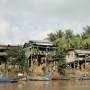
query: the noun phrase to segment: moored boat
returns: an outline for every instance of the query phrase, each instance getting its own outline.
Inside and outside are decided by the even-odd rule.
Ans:
[[[56,80],[70,80],[70,77],[66,76],[61,76],[59,77],[54,77],[51,79]]]
[[[62,76],[64,77],[60,78],[60,80],[70,80],[70,77],[66,76]]]
[[[52,77],[51,72],[49,75],[41,76],[29,76],[28,79],[32,81],[48,81],[52,80]]]
[[[18,82],[19,79],[18,78],[14,78],[4,77],[0,77],[0,82],[9,82],[14,83]]]
[[[82,80],[90,80],[90,77],[86,76],[81,76],[77,79]]]

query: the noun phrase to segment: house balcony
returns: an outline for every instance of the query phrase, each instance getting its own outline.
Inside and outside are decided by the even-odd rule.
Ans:
[[[47,51],[49,52],[44,51],[40,51],[37,53],[27,52],[27,54],[32,55],[30,54],[38,55],[36,54],[41,55],[55,55],[55,51]]]
[[[8,54],[5,52],[0,52],[0,56],[6,56]]]

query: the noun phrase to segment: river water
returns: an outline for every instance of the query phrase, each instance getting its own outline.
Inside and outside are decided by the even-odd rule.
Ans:
[[[78,80],[66,80],[68,81],[64,80],[66,81],[26,81],[28,82],[21,81],[17,83],[0,83],[0,90],[90,90],[90,81],[88,80],[80,80],[82,81]]]

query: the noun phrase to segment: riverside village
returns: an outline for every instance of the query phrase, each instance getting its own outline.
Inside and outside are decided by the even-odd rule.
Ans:
[[[10,82],[29,81],[42,81],[61,80],[90,80],[90,26],[87,26],[82,34],[82,36],[78,34],[76,35],[75,36],[71,30],[67,30],[64,32],[63,32],[60,30],[56,31],[58,32],[48,34],[46,39],[44,40],[31,40],[25,43],[23,44],[25,45],[8,45],[10,44],[5,45],[1,44],[0,47],[0,82]]]
[[[0,0],[0,90],[90,90],[90,0]]]

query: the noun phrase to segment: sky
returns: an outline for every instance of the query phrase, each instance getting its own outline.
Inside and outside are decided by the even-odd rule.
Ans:
[[[30,40],[42,40],[48,36],[46,35],[52,32],[54,32],[58,30],[66,31],[64,30],[69,29],[73,30],[74,33],[79,33],[83,32],[83,30],[82,28],[90,24],[90,0],[0,0],[0,44],[24,44],[24,43],[29,41]]]

